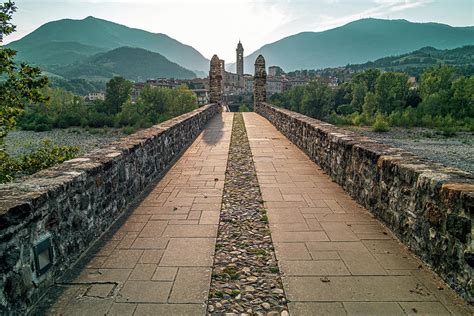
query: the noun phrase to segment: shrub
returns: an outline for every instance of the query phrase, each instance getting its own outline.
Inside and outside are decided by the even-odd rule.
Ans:
[[[247,105],[243,104],[242,103],[239,107],[238,111],[241,112],[250,112],[250,110]]]
[[[457,131],[459,131],[459,128],[455,127],[446,126],[439,129],[442,135],[446,137],[450,137],[455,136]]]
[[[0,183],[5,183],[10,181],[14,179],[15,175],[19,170],[19,166],[16,160],[12,159],[5,151],[1,150],[0,151]]]
[[[350,104],[344,104],[337,107],[337,112],[340,114],[344,115],[348,115],[353,113],[357,111],[358,110],[357,107]]]
[[[97,112],[91,112],[89,115],[87,124],[88,126],[97,128],[106,126],[113,127],[114,125],[114,121],[113,117],[105,113]]]
[[[76,157],[79,152],[79,147],[75,146],[53,145],[49,140],[44,141],[43,146],[37,149],[31,153],[23,156],[19,158],[20,172],[27,175],[32,174],[41,170],[63,162],[70,159]]]
[[[24,175],[29,175],[44,169],[76,157],[79,151],[79,147],[71,146],[64,146],[52,145],[50,141],[46,139],[41,147],[32,152],[17,159],[11,157],[3,150],[0,151],[0,183],[3,183],[11,181],[16,177]]]
[[[362,121],[362,116],[357,112],[356,112],[351,115],[351,121],[353,125],[357,126],[361,125]]]
[[[51,131],[52,130],[52,126],[48,124],[44,123],[40,123],[42,124],[39,124],[35,126],[34,127],[34,131],[37,132]]]
[[[379,113],[376,116],[375,121],[372,127],[374,132],[385,132],[389,131],[389,125],[387,121],[383,115]]]
[[[72,114],[70,114],[67,113],[59,117],[55,125],[59,128],[65,128],[75,126],[73,127],[81,126],[81,122],[82,118],[78,115]]]
[[[327,120],[331,123],[338,126],[344,125],[348,125],[352,124],[352,121],[350,117],[339,115],[335,112],[333,111],[330,115]]]
[[[122,127],[122,132],[125,134],[129,135],[135,133],[137,130],[138,129],[133,126],[127,125],[129,126],[126,126]]]

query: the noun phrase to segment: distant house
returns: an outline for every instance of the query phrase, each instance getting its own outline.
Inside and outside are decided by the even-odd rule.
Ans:
[[[411,75],[408,79],[408,83],[410,84],[411,88],[418,88],[418,83],[416,79],[416,77],[412,76]]]
[[[267,94],[270,96],[276,93],[282,93],[284,85],[281,79],[268,79],[266,84]]]
[[[84,97],[84,101],[87,103],[92,103],[97,100],[105,101],[105,92],[101,91],[98,92],[96,92],[90,93]]]
[[[190,90],[193,91],[195,93],[197,97],[198,105],[201,106],[209,103],[209,97],[208,90],[206,89],[194,89]]]

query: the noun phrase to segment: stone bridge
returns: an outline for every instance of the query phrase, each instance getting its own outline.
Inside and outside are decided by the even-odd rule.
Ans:
[[[266,104],[264,58],[260,55],[255,62],[254,93],[255,113],[222,113],[219,104],[221,100],[219,60],[216,55],[211,61],[210,80],[211,104],[120,140],[103,148],[13,183],[0,186],[0,314],[125,315],[202,315],[206,314],[291,315],[341,315],[472,314],[473,292],[472,269],[474,262],[471,230],[474,201],[474,182],[471,174],[430,162],[396,148],[392,148],[320,121]]]

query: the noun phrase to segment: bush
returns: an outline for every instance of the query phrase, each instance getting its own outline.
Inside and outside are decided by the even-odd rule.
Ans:
[[[89,115],[87,122],[87,125],[91,127],[98,128],[106,126],[111,127],[115,126],[114,125],[114,121],[113,117],[105,113],[97,112],[91,112]]]
[[[52,145],[50,141],[46,140],[43,144],[43,146],[29,154],[22,156],[17,159],[11,157],[4,151],[0,151],[0,183],[5,183],[11,181],[15,178],[20,176],[32,174],[41,170],[52,166],[73,158],[77,155],[80,147]]]
[[[456,132],[460,131],[458,127],[443,127],[439,129],[442,135],[446,137],[451,137],[456,135]]]
[[[76,157],[79,152],[79,147],[75,146],[52,145],[50,141],[44,141],[43,146],[29,154],[23,156],[19,158],[19,171],[23,174],[29,175],[37,172],[41,170],[63,162],[70,159]]]
[[[59,128],[76,127],[81,125],[82,118],[80,116],[73,114],[69,114],[67,113],[60,117],[59,117],[55,125]]]
[[[352,124],[352,121],[350,117],[339,115],[335,112],[333,111],[328,118],[328,122],[338,126],[348,125]]]
[[[0,151],[0,183],[5,183],[13,180],[15,176],[15,175],[19,170],[19,166],[16,160],[12,159],[5,151],[1,150]]]
[[[238,111],[241,112],[250,112],[250,110],[247,105],[243,104],[242,103],[239,107]]]
[[[135,133],[137,130],[138,129],[133,126],[127,125],[129,126],[126,126],[122,127],[122,132],[125,134],[129,135]]]
[[[351,120],[352,124],[356,126],[360,126],[362,123],[362,116],[357,112],[356,112],[351,115]]]
[[[353,113],[357,111],[358,109],[354,106],[350,104],[344,104],[337,107],[337,112],[342,115],[348,115]]]
[[[374,132],[385,132],[389,131],[389,125],[385,118],[382,114],[378,113],[376,116],[375,121],[372,127]]]
[[[52,126],[44,123],[40,123],[42,124],[39,124],[35,126],[34,127],[34,131],[37,132],[51,131],[52,130]]]

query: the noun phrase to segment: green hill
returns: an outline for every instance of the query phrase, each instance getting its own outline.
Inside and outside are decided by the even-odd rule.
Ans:
[[[399,55],[428,46],[436,47],[438,49],[447,49],[474,44],[474,27],[452,27],[447,25],[434,23],[414,23],[404,20],[361,19],[337,28],[321,32],[305,32],[290,36],[273,43],[268,44],[246,57],[245,64],[247,72],[252,72],[255,59],[260,53],[264,56],[268,65],[279,65],[286,71],[301,69],[313,69],[342,66],[349,64],[357,64],[387,56]]]
[[[172,62],[160,54],[149,51],[140,48],[122,47],[104,53],[98,54],[85,60],[81,63],[55,68],[53,72],[69,79],[74,78],[78,78],[90,80],[108,80],[114,76],[120,75],[130,80],[139,81],[155,78],[172,78],[181,79],[196,78],[195,73]]]
[[[441,50],[431,47],[427,47],[405,54],[381,58],[377,60],[357,65],[348,65],[347,68],[358,70],[372,68],[377,68],[385,70],[389,69],[396,70],[403,70],[410,67],[417,68],[423,68],[432,66],[438,64],[444,64],[462,66],[474,65],[474,45],[469,45],[458,48]]]
[[[105,49],[76,42],[64,42],[52,41],[50,42],[41,42],[34,45],[27,49],[19,49],[17,52],[16,59],[22,61],[30,61],[38,65],[45,65],[45,71],[52,66],[65,65],[84,60],[93,55],[106,51]],[[17,49],[14,45],[11,46]]]
[[[65,19],[47,23],[19,40],[11,43],[7,46],[19,51],[19,56],[29,62],[42,65],[51,63],[65,65],[74,62],[83,60],[83,55],[90,55],[125,46],[141,48],[158,53],[170,60],[188,69],[203,71],[208,71],[209,61],[191,46],[182,43],[164,34],[147,32],[142,30],[130,28],[116,23],[92,17],[88,17],[82,20]],[[56,50],[44,48],[50,43],[71,48],[74,42],[77,49],[69,58],[65,58],[60,48]],[[38,51],[38,45],[43,48]],[[43,47],[38,43],[44,43]],[[55,55],[59,52],[60,56]]]

